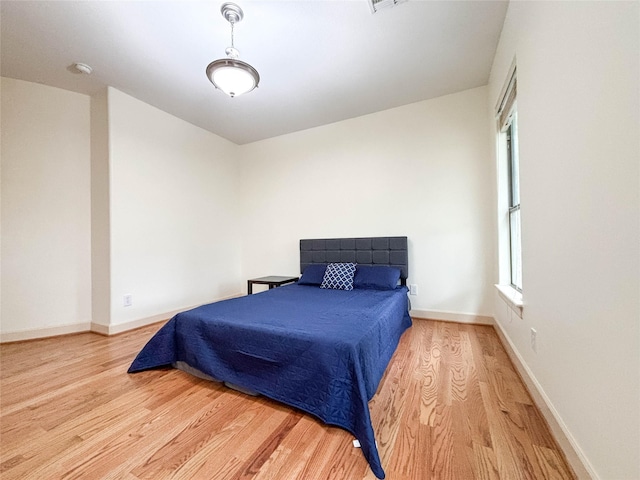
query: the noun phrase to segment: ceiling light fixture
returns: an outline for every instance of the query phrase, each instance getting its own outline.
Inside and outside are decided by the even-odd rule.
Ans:
[[[221,12],[223,16],[231,25],[231,46],[226,48],[225,51],[227,58],[216,60],[212,62],[207,66],[206,71],[207,76],[214,86],[221,90],[232,98],[249,92],[258,86],[260,76],[254,67],[238,59],[239,55],[239,51],[234,47],[234,26],[243,19],[243,11],[238,5],[229,2],[223,4],[221,8]]]

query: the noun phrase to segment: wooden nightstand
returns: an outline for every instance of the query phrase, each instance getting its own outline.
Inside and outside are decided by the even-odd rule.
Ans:
[[[252,294],[252,288],[254,284],[268,285],[270,289],[284,285],[290,283],[297,281],[300,277],[280,276],[266,276],[248,280],[247,283],[248,289],[247,287],[248,294]]]

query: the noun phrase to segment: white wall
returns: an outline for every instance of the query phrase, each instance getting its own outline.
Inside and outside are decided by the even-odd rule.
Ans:
[[[236,145],[146,104],[114,89],[108,88],[110,233],[110,263],[111,327],[231,296],[240,293],[240,226],[238,202],[239,176]],[[124,308],[122,297],[127,294],[132,295],[133,305]]]
[[[2,277],[1,340],[6,341],[92,329],[107,334],[166,318],[175,311],[239,294],[244,283],[240,273],[239,165],[236,145],[111,88],[91,97],[32,83],[2,78]],[[124,294],[132,294],[133,306],[123,307]]]
[[[490,145],[487,136],[487,88],[475,89],[242,146],[243,276],[247,278],[272,274],[299,274],[299,239],[362,236],[407,235],[410,243],[410,283],[419,284],[419,295],[412,298],[413,309],[433,313],[442,312],[476,315],[490,314],[492,310],[490,286],[493,272],[492,185]]]
[[[104,333],[108,333],[111,320],[111,276],[110,211],[110,186],[108,88],[104,89],[91,97],[91,240],[92,306],[92,329]]]
[[[602,479],[640,479],[640,231],[639,58],[639,2],[511,2],[490,79],[490,106],[495,105],[513,58],[517,58],[523,252],[523,319],[512,315],[496,294],[496,320],[581,457],[590,475]],[[537,329],[537,354],[529,347],[529,328]]]
[[[90,206],[89,125],[90,100],[88,96],[14,79],[1,78],[2,233],[1,326],[3,340],[21,339],[21,332],[37,330],[44,334],[56,334],[87,329],[91,318]]]

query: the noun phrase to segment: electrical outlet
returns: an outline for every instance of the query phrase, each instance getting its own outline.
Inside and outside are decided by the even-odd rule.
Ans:
[[[416,284],[410,284],[409,289],[409,294],[412,295],[417,296],[418,294],[418,285]]]
[[[531,345],[531,349],[535,352],[537,353],[537,331],[533,328],[531,328],[530,339]]]
[[[125,294],[123,297],[123,306],[126,307],[132,306],[132,295],[130,294]]]

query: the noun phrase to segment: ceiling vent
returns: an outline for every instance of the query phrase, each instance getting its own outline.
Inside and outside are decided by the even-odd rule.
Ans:
[[[372,13],[375,13],[383,9],[387,9],[395,6],[408,0],[368,0]]]

